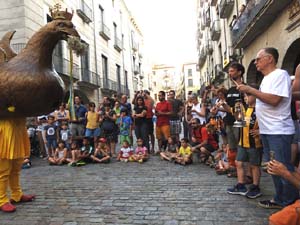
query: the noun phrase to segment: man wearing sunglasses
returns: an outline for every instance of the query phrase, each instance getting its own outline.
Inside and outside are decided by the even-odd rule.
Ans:
[[[272,150],[275,154],[275,159],[285,165],[289,171],[294,172],[294,167],[291,162],[291,146],[293,135],[295,131],[293,121],[291,115],[291,100],[292,96],[291,87],[291,80],[289,74],[284,70],[278,69],[276,66],[279,56],[277,49],[269,47],[260,50],[256,56],[255,63],[257,70],[261,72],[264,76],[259,90],[256,89],[244,84],[238,85],[237,89],[242,92],[251,94],[257,97],[256,105],[257,113],[257,117],[259,125],[261,138],[263,144],[265,160],[270,160],[270,153]],[[299,198],[299,191],[287,180],[284,177],[272,176],[276,192],[273,199],[258,202],[260,207],[267,208],[281,208],[291,204],[297,199]]]

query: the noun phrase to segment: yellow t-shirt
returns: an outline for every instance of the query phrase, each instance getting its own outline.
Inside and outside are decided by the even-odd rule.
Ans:
[[[183,156],[188,156],[192,154],[191,149],[188,145],[185,149],[182,145],[179,149],[179,154]]]
[[[86,128],[90,129],[94,129],[99,128],[99,120],[98,113],[96,112],[88,111],[87,116],[87,123]]]

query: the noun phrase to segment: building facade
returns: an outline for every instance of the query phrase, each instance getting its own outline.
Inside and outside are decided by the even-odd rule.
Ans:
[[[197,68],[198,67],[197,63],[187,63],[182,65],[182,75],[184,83],[183,82],[184,88],[184,96],[186,100],[187,98],[187,96],[192,93],[198,93],[201,85],[203,82],[201,79],[201,77]]]
[[[278,49],[280,57],[277,67],[285,69],[291,74],[294,74],[296,66],[299,64],[300,60],[299,52],[297,50],[300,44],[299,32],[300,30],[300,6],[298,0],[273,1],[274,0],[198,0],[198,23],[197,40],[199,72],[205,85],[212,83],[219,85],[230,86],[230,82],[226,73],[229,63],[236,60],[245,66],[246,70],[244,77],[244,81],[248,83],[260,83],[262,76],[256,69],[254,62],[257,53],[261,48],[268,47],[274,47]]]
[[[63,9],[74,9],[74,13],[72,21],[80,35],[83,42],[87,45],[87,49],[84,55],[80,56],[73,55],[73,73],[75,94],[79,95],[83,98],[84,102],[93,101],[97,103],[101,100],[103,96],[110,96],[114,94],[120,95],[125,94],[132,97],[135,90],[139,87],[143,87],[143,55],[141,54],[143,47],[143,36],[134,18],[123,0],[43,0],[39,1],[27,0],[12,0],[8,1],[2,1],[0,5],[0,36],[2,36],[8,31],[17,30],[11,43],[13,48],[17,53],[21,50],[36,31],[48,22],[52,20],[49,8],[59,3]],[[68,88],[70,81],[70,56],[66,41],[60,41],[53,54],[53,61],[55,69],[60,75]],[[68,99],[68,93],[64,99]]]

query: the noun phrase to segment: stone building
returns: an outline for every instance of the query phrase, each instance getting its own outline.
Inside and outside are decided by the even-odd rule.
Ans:
[[[199,75],[199,71],[197,71],[197,63],[186,63],[182,65],[182,77],[184,78],[183,83],[184,85],[185,99],[187,99],[187,96],[191,93],[198,93],[202,82],[201,79],[201,77]]]
[[[212,83],[223,84],[221,85],[230,86],[227,75],[226,70],[231,61],[239,61],[245,66],[246,70],[244,77],[245,82],[250,83],[254,82],[259,83],[263,76],[257,71],[254,62],[255,55],[261,48],[268,47],[274,47],[278,49],[280,57],[279,58],[278,67],[285,69],[292,75],[295,71],[296,66],[300,63],[300,55],[298,50],[300,45],[299,30],[300,32],[300,6],[298,0],[286,0],[282,1],[264,0],[198,0],[198,29],[197,33],[199,58],[198,56],[198,62],[200,74],[203,79],[205,84]]]
[[[73,9],[74,13],[72,21],[76,27],[82,39],[88,46],[86,53],[82,56],[74,56],[73,65],[73,72],[75,93],[81,96],[86,104],[89,101],[99,102],[104,95],[110,96],[114,94],[125,94],[132,97],[135,89],[143,86],[143,55],[141,54],[143,47],[143,36],[135,20],[123,0],[43,0],[39,1],[27,0],[11,0],[7,1],[1,1],[0,8],[0,36],[3,36],[8,30],[17,30],[11,43],[13,48],[17,53],[24,47],[31,36],[41,27],[48,22],[52,20],[49,8],[59,3],[63,9],[68,8],[69,10]],[[63,79],[67,87],[70,85],[70,57],[66,41],[61,41],[56,47],[53,57],[53,62],[56,70]],[[67,94],[65,99],[68,99]]]

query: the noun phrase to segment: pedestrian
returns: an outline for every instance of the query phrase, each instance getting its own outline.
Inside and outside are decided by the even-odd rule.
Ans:
[[[48,160],[50,165],[64,165],[62,164],[67,163],[71,162],[71,158],[70,160],[67,156],[68,151],[63,141],[59,141],[58,143],[58,147],[55,150],[54,156],[53,157],[49,157]]]
[[[249,198],[256,198],[262,195],[260,191],[259,185],[260,179],[260,170],[262,151],[262,144],[259,138],[259,129],[255,109],[255,103],[256,97],[250,94],[246,94],[247,103],[248,107],[245,113],[246,126],[241,129],[240,141],[239,143],[236,161],[237,169],[237,179],[238,183],[232,188],[227,189],[228,194],[236,194],[243,195]],[[246,177],[252,182],[248,190],[245,186],[247,182],[245,176],[243,165],[244,162],[250,163],[251,177]]]
[[[117,157],[117,161],[128,162],[130,158],[133,154],[134,153],[132,149],[129,145],[129,142],[126,140],[124,140],[122,144],[122,146],[119,152]]]
[[[160,156],[162,160],[173,161],[175,158],[178,152],[178,143],[175,136],[172,136],[168,138],[168,141],[166,151],[160,153]]]
[[[291,79],[287,72],[276,67],[279,56],[277,49],[270,47],[259,50],[255,60],[256,67],[264,76],[259,90],[243,84],[238,85],[237,89],[242,92],[251,94],[257,98],[256,103],[256,109],[261,138],[264,150],[264,156],[269,162],[270,158],[270,152],[274,152],[274,158],[286,166],[288,170],[292,172],[294,171],[294,167],[291,162],[291,146],[293,135],[295,131],[293,122],[292,120],[290,107],[292,95],[291,90]],[[297,199],[299,198],[299,191],[289,182],[285,178],[277,176],[272,176],[275,188],[275,194],[273,199],[269,200],[260,201],[259,206],[266,208],[274,208],[283,207],[293,203]]]
[[[154,153],[155,140],[154,133],[153,113],[154,109],[154,101],[152,97],[151,98],[150,93],[148,90],[144,90],[144,99],[145,105],[147,109],[146,117],[148,134],[150,138],[151,144],[151,149],[148,149],[148,153]]]
[[[157,153],[159,153],[162,151],[163,141],[166,141],[170,136],[170,120],[169,118],[172,112],[172,105],[167,101],[166,100],[166,94],[164,91],[160,91],[158,94],[159,101],[156,106],[155,109],[155,115],[157,116],[156,129],[156,136],[158,143],[158,149]]]
[[[125,108],[121,109],[120,116],[119,124],[118,124],[120,131],[120,143],[122,143],[126,140],[129,144],[130,145],[132,145],[130,136],[131,132],[130,132],[132,124],[132,120],[130,116],[128,116],[128,112]]]
[[[236,157],[239,138],[239,128],[233,127],[235,119],[234,115],[235,111],[235,105],[237,101],[241,101],[244,107],[245,105],[244,98],[244,94],[237,90],[237,85],[243,84],[243,79],[242,79],[245,69],[243,65],[236,62],[230,64],[228,72],[231,80],[232,86],[227,90],[226,100],[221,102],[223,103],[218,107],[222,107],[222,111],[226,112],[226,114],[223,118],[227,140],[228,145],[229,143],[228,158],[229,164],[231,168],[236,168],[235,161]],[[235,176],[235,172],[233,172],[228,174],[228,177]]]
[[[54,121],[55,117],[49,114],[47,122],[48,124],[44,127],[43,134],[45,142],[47,146],[48,152],[48,157],[53,157],[54,155],[55,150],[57,146],[57,128]]]
[[[183,114],[184,110],[184,106],[182,101],[176,98],[175,97],[175,92],[174,90],[170,90],[168,94],[168,101],[171,103],[172,107],[172,112],[169,118],[170,118],[170,132],[171,136],[175,136],[177,141],[178,143],[179,141],[179,136],[181,132],[181,121]]]
[[[109,154],[110,152],[108,144],[106,143],[106,139],[104,138],[100,138],[97,144],[96,148],[94,152],[91,156],[91,160],[92,159],[94,163],[108,163],[110,162],[110,158]]]
[[[143,139],[139,138],[138,140],[137,138],[137,146],[134,153],[131,157],[132,161],[133,161],[137,162],[142,163],[148,160],[148,156],[149,157],[147,148],[144,146]]]
[[[134,121],[134,127],[136,138],[137,139],[142,139],[143,141],[144,146],[148,149],[146,150],[150,149],[149,142],[149,134],[147,124],[146,116],[147,112],[147,108],[145,105],[144,98],[141,96],[140,96],[136,98],[136,103],[134,107],[134,113],[132,114]]]
[[[189,143],[188,139],[186,138],[182,138],[181,141],[181,145],[178,151],[174,160],[177,163],[183,165],[191,164],[192,162],[192,152],[190,147],[188,143]]]
[[[94,102],[90,102],[89,104],[88,113],[87,111],[85,115],[86,121],[85,137],[89,137],[94,139],[94,143],[96,144],[96,142],[99,136],[100,136],[99,117],[99,113],[95,111],[96,106]]]
[[[72,118],[71,116],[69,124],[72,136],[73,137],[79,136],[81,137],[84,135],[86,122],[86,118],[85,116],[87,111],[86,107],[82,104],[81,99],[79,96],[75,96],[74,101],[74,110],[75,118]],[[71,108],[70,111],[72,110]]]

